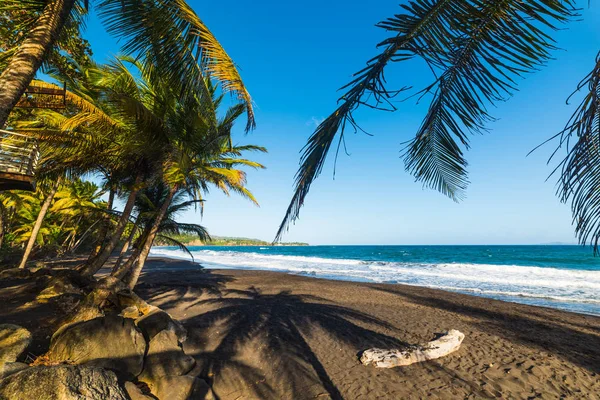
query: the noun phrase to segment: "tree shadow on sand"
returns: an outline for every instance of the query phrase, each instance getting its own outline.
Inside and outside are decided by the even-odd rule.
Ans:
[[[152,304],[164,308],[168,308],[176,305],[182,301],[194,301],[205,294],[219,296],[224,292],[226,283],[230,282],[234,279],[225,275],[214,274],[202,268],[197,267],[194,269],[190,269],[183,271],[175,269],[173,270],[154,270],[150,273],[146,272],[142,274],[140,281],[135,290],[139,295],[146,299],[151,299]],[[182,274],[186,276],[182,280]]]
[[[469,304],[461,294],[453,301],[453,293],[446,298],[416,294],[409,290],[372,286],[372,289],[404,297],[411,302],[457,313],[474,318],[479,328],[494,335],[498,335],[512,341],[524,343],[561,356],[578,365],[595,373],[600,373],[600,336],[597,332],[598,324],[587,326],[572,322],[568,319],[563,318],[553,310],[548,310],[541,308],[524,309],[517,312],[510,312],[511,308],[496,308],[491,303],[489,308],[484,308]],[[525,307],[514,303],[514,308],[519,309]],[[597,317],[589,317],[596,321]]]
[[[244,362],[240,355],[246,349],[259,347],[260,355],[265,357],[269,366],[276,371],[291,393],[306,393],[308,386],[319,384],[332,399],[342,399],[341,394],[307,340],[315,328],[323,329],[335,340],[349,345],[358,351],[375,346],[403,348],[406,344],[395,338],[360,326],[361,323],[389,330],[396,330],[392,326],[378,319],[351,309],[333,304],[319,297],[306,295],[294,295],[287,291],[274,294],[264,294],[252,286],[247,290],[228,290],[225,297],[211,299],[195,302],[213,310],[183,321],[194,341],[204,343],[209,341],[208,335],[212,335],[211,328],[218,329],[219,339],[215,346],[196,354],[201,363],[200,375],[209,380],[228,379],[222,375],[225,369],[235,369],[245,381],[264,382],[266,378],[257,369]],[[256,395],[261,398],[275,398],[274,388],[266,384],[255,386]],[[222,383],[226,385],[234,382]]]

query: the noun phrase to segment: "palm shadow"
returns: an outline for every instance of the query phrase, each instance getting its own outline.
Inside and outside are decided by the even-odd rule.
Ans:
[[[226,296],[195,302],[213,309],[205,313],[182,321],[188,329],[192,340],[198,343],[207,343],[212,328],[218,327],[220,341],[210,350],[205,350],[195,355],[201,364],[200,376],[208,380],[221,376],[226,368],[236,368],[245,379],[257,381],[266,379],[251,367],[240,361],[239,352],[259,342],[261,355],[268,355],[270,366],[280,374],[293,393],[306,393],[307,382],[321,385],[332,399],[343,399],[342,395],[307,340],[315,329],[321,328],[335,340],[351,346],[358,352],[368,347],[406,347],[405,343],[393,337],[359,326],[363,324],[389,330],[397,330],[385,322],[355,310],[337,305],[316,296],[291,294],[288,290],[274,294],[264,294],[252,286],[247,290],[228,290]],[[268,398],[274,395],[272,386],[262,385],[256,389],[259,398]]]
[[[154,270],[143,272],[137,285],[135,290],[142,298],[151,299],[152,303],[162,308],[168,308],[176,305],[182,301],[196,301],[206,294],[216,296],[220,296],[225,289],[226,283],[231,282],[233,278],[223,275],[214,274],[202,268],[197,267],[183,271],[176,269]],[[188,283],[181,278],[182,273],[188,278]]]
[[[590,320],[594,320],[596,325],[586,326],[561,317],[556,311],[538,307],[529,307],[515,304],[515,308],[528,307],[525,312],[511,312],[511,308],[499,307],[482,308],[470,303],[462,294],[453,301],[453,296],[445,298],[420,294],[398,288],[385,288],[371,285],[372,289],[401,296],[414,303],[458,313],[472,317],[476,320],[476,324],[479,328],[492,334],[502,336],[508,340],[519,342],[562,356],[574,363],[595,373],[600,373],[600,336],[597,332],[600,325],[597,317],[589,317]]]

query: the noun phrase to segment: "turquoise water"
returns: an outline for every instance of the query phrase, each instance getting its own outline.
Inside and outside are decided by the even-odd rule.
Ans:
[[[323,278],[383,283],[401,283],[449,290],[508,301],[558,308],[576,312],[600,315],[600,258],[594,258],[590,249],[577,246],[542,246],[313,246],[291,247],[276,246],[254,247],[215,247],[211,246],[189,247],[196,261],[206,268],[223,268],[271,270]],[[151,254],[177,258],[190,258],[186,254],[172,247],[155,247]]]

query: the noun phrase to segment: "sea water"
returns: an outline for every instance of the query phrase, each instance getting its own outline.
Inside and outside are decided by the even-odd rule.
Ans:
[[[577,312],[600,315],[600,257],[594,257],[591,249],[578,246],[563,246],[541,245],[537,246],[297,246],[225,247],[203,246],[189,248],[196,261],[206,268],[233,269],[252,269],[284,272],[322,278],[382,283],[398,283],[442,289],[519,303],[551,307]],[[173,247],[156,247],[151,250],[151,255],[189,259],[189,255]]]

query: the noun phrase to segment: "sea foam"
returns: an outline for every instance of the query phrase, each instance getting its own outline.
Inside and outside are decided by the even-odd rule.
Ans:
[[[277,271],[326,278],[379,283],[398,283],[450,290],[531,304],[560,307],[576,311],[600,314],[600,271],[592,271],[517,265],[501,265],[470,263],[433,263],[376,261],[293,255],[268,254],[259,250],[255,251],[215,250],[204,249],[191,251],[196,261],[206,268],[233,269],[253,269]],[[190,258],[184,252],[170,248],[155,247],[151,250],[152,255],[186,259]],[[590,306],[579,306],[575,304],[586,304]]]

